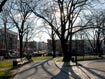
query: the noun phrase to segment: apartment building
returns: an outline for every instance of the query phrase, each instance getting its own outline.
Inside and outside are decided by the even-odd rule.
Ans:
[[[18,34],[15,32],[8,29],[6,29],[6,43],[5,42],[5,32],[4,28],[2,29],[0,29],[0,50],[5,50],[6,49],[6,45],[7,43],[7,50],[15,50],[17,47],[17,42]]]
[[[91,52],[92,50],[88,40],[72,40],[72,53],[75,54],[81,55],[86,54],[92,53]],[[62,48],[61,45],[61,44],[60,40],[55,40],[56,44],[56,51],[60,53],[62,53],[62,49],[60,48]],[[48,51],[51,52],[52,50],[52,40],[48,40]],[[68,44],[69,44],[69,43],[68,42]],[[67,48],[67,50],[68,50],[68,49]]]

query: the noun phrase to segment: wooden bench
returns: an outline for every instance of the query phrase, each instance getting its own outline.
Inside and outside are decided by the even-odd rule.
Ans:
[[[13,60],[13,67],[24,64],[28,62],[28,60],[24,57],[25,58],[20,58]]]

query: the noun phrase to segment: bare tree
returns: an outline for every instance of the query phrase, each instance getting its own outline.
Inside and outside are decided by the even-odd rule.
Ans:
[[[28,44],[28,41],[32,39],[34,34],[34,32],[33,34],[34,30],[32,26],[28,25],[27,26],[28,29],[24,32],[24,39],[25,43],[23,47],[27,49],[28,45],[27,47]],[[26,51],[27,51],[27,50],[26,49]]]
[[[45,0],[47,1],[43,0],[32,0],[30,4],[24,1],[23,2],[24,4],[25,2],[30,9],[36,16],[40,18],[49,25],[59,38],[60,39],[63,53],[63,61],[65,62],[69,62],[71,60],[72,54],[72,39],[73,35],[79,31],[81,31],[85,29],[94,28],[92,27],[87,27],[87,26],[91,19],[87,21],[85,21],[82,25],[78,25],[78,23],[77,22],[80,17],[82,17],[82,12],[86,12],[86,8],[87,4],[91,3],[91,1],[89,0]],[[67,50],[68,48],[69,50],[69,51]],[[69,41],[69,45],[68,43]],[[80,20],[79,21],[80,23]]]
[[[51,37],[52,41],[51,45],[52,43],[52,46],[53,58],[56,57],[56,39],[55,41],[56,36],[55,33],[51,27],[51,33],[49,33],[49,30],[50,29],[46,28],[47,32],[48,30],[47,34]]]
[[[105,20],[105,16],[103,11],[102,11],[89,17],[90,19],[90,17],[93,18],[90,22],[90,24],[89,22],[90,26],[94,26],[97,27],[93,30],[89,30],[86,32],[85,30],[86,34],[86,35],[88,39],[92,49],[93,49],[94,53],[98,54],[101,58],[102,52],[102,47],[104,38],[105,38],[103,33],[105,28],[104,29],[105,25],[104,27]],[[90,32],[90,33],[89,34],[89,32]],[[93,34],[92,35],[92,33],[93,33]],[[92,40],[94,41],[91,41]]]
[[[86,6],[86,2],[89,0],[59,0],[47,1],[43,2],[43,0],[41,1],[39,1],[39,6],[37,3],[37,7],[33,7],[28,5],[33,13],[37,16],[44,20],[53,30],[59,38],[61,42],[62,49],[64,57],[63,60],[65,62],[69,62],[71,58],[72,54],[70,53],[72,53],[71,48],[72,50],[72,38],[73,34],[77,32],[81,29],[83,29],[83,27],[77,26],[75,26],[75,23],[80,14],[84,7],[85,4]],[[68,43],[69,40],[69,51],[67,51],[68,46],[67,42]]]
[[[23,55],[23,38],[27,31],[30,27],[27,27],[29,17],[31,14],[30,9],[25,5],[27,4],[22,3],[22,0],[17,0],[13,2],[12,3],[10,6],[10,12],[9,10],[11,20],[12,20],[14,26],[17,28],[19,36],[20,46],[20,56],[22,59]],[[14,6],[15,6],[15,7],[14,8]]]
[[[49,25],[45,22],[42,23],[45,24],[41,27],[44,28],[46,31],[42,31],[46,33],[50,36],[50,37],[52,41],[51,43],[52,47],[52,50],[53,58],[56,57],[56,34],[53,29],[54,28],[49,28]],[[45,27],[43,27],[43,26],[44,26]]]

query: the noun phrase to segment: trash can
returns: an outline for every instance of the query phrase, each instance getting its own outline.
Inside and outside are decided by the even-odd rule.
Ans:
[[[13,60],[13,67],[16,67],[18,63],[16,60]]]
[[[71,59],[72,62],[75,62],[75,60],[73,56]]]

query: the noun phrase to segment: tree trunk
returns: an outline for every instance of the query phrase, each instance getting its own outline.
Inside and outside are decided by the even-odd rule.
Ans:
[[[63,39],[61,39],[61,43],[63,54],[63,62],[70,62],[71,56],[69,52],[68,51],[68,47],[67,42]]]
[[[53,54],[53,58],[56,57],[56,44],[54,39],[52,39],[52,44]]]
[[[18,36],[20,37],[20,58],[24,57],[23,56],[23,36],[22,35]]]
[[[73,54],[72,53],[72,35],[70,35],[69,44],[68,48],[69,48],[70,59],[71,59]],[[77,64],[77,61],[76,62]]]
[[[5,45],[6,55],[5,53],[6,59],[8,57],[8,53],[7,46],[7,36],[6,27],[6,23],[4,23],[4,27],[5,37]]]
[[[52,29],[52,46],[53,54],[53,58],[56,57],[56,42],[54,38],[54,33]]]
[[[100,42],[98,38],[97,42],[96,51],[99,57],[102,57],[101,48],[101,46],[99,42]]]

